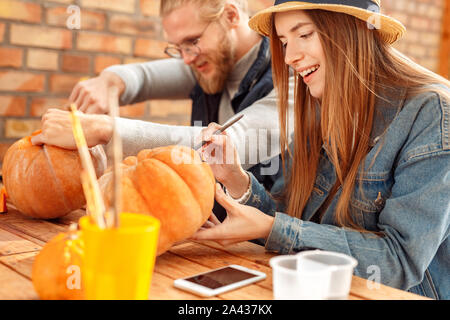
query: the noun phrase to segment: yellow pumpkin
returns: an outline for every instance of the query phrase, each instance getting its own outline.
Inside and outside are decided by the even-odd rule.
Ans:
[[[81,272],[83,253],[83,243],[81,239],[79,231],[70,231],[67,233],[61,233],[54,237],[45,245],[36,257],[32,269],[32,283],[41,300],[78,300],[83,299]]]
[[[122,164],[122,200],[123,206],[122,211],[126,212],[147,214],[159,218],[161,225],[157,255],[161,254],[170,248],[174,243],[188,238],[203,225],[210,215],[214,204],[215,179],[209,164],[202,162],[197,152],[190,148],[181,146],[169,146],[143,150],[136,156],[126,158]],[[112,172],[107,172],[98,180],[102,191],[106,207],[111,204],[113,185]]]

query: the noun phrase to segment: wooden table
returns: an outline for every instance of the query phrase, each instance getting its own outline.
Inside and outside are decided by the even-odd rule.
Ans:
[[[264,281],[233,291],[226,293],[210,299],[237,300],[266,300],[273,299],[272,284],[272,271],[268,260],[276,254],[266,252],[262,247],[249,242],[245,242],[226,247],[221,246],[213,242],[188,242],[176,245],[167,252],[157,258],[149,298],[161,300],[191,300],[203,298],[180,290],[172,286],[174,279],[191,275],[230,264],[238,264],[264,272],[268,275]],[[31,272],[34,259],[46,242],[60,232],[66,231],[71,223],[76,222],[84,214],[84,210],[77,210],[62,218],[50,221],[25,218],[16,210],[9,206],[8,213],[0,215],[0,299],[39,299],[31,283]],[[423,297],[382,285],[377,289],[369,289],[367,280],[354,276],[352,282],[351,291],[349,299],[360,300],[393,299],[424,299]]]

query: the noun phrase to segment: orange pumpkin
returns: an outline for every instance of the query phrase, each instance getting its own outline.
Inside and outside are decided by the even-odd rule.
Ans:
[[[74,210],[81,208],[86,203],[81,183],[80,174],[82,167],[78,152],[45,145],[41,146],[35,146],[31,144],[31,137],[25,137],[12,145],[6,153],[3,162],[3,180],[9,200],[19,211],[28,216],[36,218],[49,219],[61,217]],[[91,155],[98,178],[103,173],[106,166],[106,157],[101,145],[90,149]]]
[[[32,270],[32,282],[36,291],[41,299],[46,300],[78,300],[83,299],[81,272],[83,253],[83,243],[80,237],[80,231],[70,231],[67,233],[61,233],[54,237],[44,246],[35,259]]]
[[[215,180],[211,169],[207,163],[202,162],[198,153],[188,147],[176,146],[169,146],[143,150],[136,156],[126,158],[122,164],[122,211],[126,212],[147,214],[159,218],[161,225],[157,255],[161,254],[170,248],[174,243],[188,238],[205,223],[211,213],[214,202],[214,194]],[[106,207],[112,203],[113,182],[112,184],[112,172],[107,172],[98,180],[102,191]]]
[[[7,205],[7,194],[6,189],[4,186],[1,188],[0,195],[0,213],[6,213],[8,212]]]

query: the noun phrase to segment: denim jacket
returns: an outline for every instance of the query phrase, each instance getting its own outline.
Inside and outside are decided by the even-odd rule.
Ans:
[[[450,106],[435,93],[429,92],[407,99],[400,99],[395,109],[379,98],[376,104],[376,116],[372,134],[373,147],[366,157],[365,171],[360,177],[364,198],[358,190],[358,182],[350,203],[354,220],[367,230],[381,232],[384,236],[377,236],[371,233],[362,233],[335,225],[334,217],[335,207],[341,191],[337,192],[319,223],[309,221],[325,200],[336,179],[335,170],[326,153],[322,151],[314,188],[302,216],[302,220],[282,213],[286,204],[276,202],[251,175],[251,195],[245,204],[256,207],[265,213],[275,217],[272,229],[265,243],[266,250],[287,254],[313,248],[344,253],[358,259],[358,265],[355,274],[390,286],[436,299],[450,299],[450,243],[449,239],[450,195]],[[274,184],[274,188],[284,187],[282,179]],[[404,96],[404,90],[397,97]]]

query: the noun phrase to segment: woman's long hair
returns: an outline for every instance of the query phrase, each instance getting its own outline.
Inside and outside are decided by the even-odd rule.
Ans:
[[[368,28],[366,22],[345,14],[319,10],[306,10],[315,25],[324,51],[326,63],[325,86],[321,102],[312,97],[298,74],[296,75],[294,115],[294,149],[287,152],[292,161],[291,174],[287,181],[285,196],[287,203],[287,212],[292,216],[300,218],[314,187],[322,145],[336,170],[337,182],[332,190],[336,192],[340,186],[342,191],[336,207],[335,220],[337,225],[354,229],[361,232],[367,231],[353,219],[350,208],[350,200],[354,192],[363,162],[369,150],[369,141],[375,113],[375,103],[379,93],[390,88],[407,88],[409,97],[428,90],[436,90],[445,100],[450,101],[448,91],[423,87],[427,84],[440,83],[450,87],[449,81],[417,65],[380,39],[378,32]],[[272,22],[271,42],[273,75],[274,84],[278,94],[281,133],[280,138],[281,150],[286,150],[288,142],[288,88],[289,68],[284,62],[283,49]],[[284,173],[286,171],[286,159],[282,153]]]

